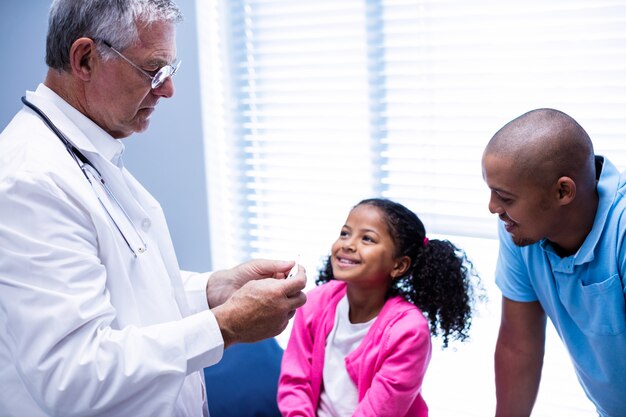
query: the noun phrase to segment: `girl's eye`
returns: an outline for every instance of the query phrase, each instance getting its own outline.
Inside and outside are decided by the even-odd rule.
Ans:
[[[348,236],[348,232],[343,230],[340,233],[340,237],[344,237]]]
[[[374,242],[374,239],[372,237],[365,235],[363,238],[364,241],[369,242]]]

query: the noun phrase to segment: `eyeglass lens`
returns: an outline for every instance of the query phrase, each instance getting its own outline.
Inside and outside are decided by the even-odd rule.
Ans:
[[[155,89],[161,86],[165,82],[168,77],[173,77],[176,73],[179,67],[180,67],[181,61],[176,62],[172,65],[166,65],[158,70],[154,76],[151,75],[128,58],[111,45],[107,40],[101,40],[104,44],[106,46],[115,52],[119,56],[142,73],[151,80],[151,88]]]
[[[173,77],[176,73],[180,65],[181,60],[173,65],[167,65],[158,70],[158,71],[152,78],[151,85],[152,89],[156,89],[164,83],[168,77]]]

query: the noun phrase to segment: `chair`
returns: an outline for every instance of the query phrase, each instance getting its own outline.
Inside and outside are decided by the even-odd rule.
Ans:
[[[204,369],[204,373],[206,381],[208,406],[211,417],[281,417],[276,401],[277,388],[283,351],[274,338],[259,342],[248,344],[236,344],[226,349],[222,359],[218,364]]]

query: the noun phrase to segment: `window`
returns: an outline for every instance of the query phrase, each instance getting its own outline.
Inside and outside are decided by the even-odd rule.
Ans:
[[[564,111],[578,120],[593,138],[597,153],[607,154],[621,168],[626,167],[626,2],[602,0],[516,1],[408,0],[223,0],[198,3],[202,69],[207,76],[202,80],[212,237],[214,241],[213,263],[216,269],[258,256],[289,258],[298,254],[311,272],[325,255],[352,205],[369,196],[385,196],[402,202],[420,215],[429,233],[495,237],[495,218],[487,209],[488,191],[481,178],[480,157],[489,138],[506,122],[532,108],[553,107]]]
[[[457,236],[471,257],[481,258],[497,250],[494,244],[496,218],[487,210],[488,192],[481,175],[480,159],[486,142],[506,122],[533,108],[554,107],[574,117],[591,135],[597,153],[608,156],[622,171],[626,163],[626,0],[474,0],[217,0],[197,2],[200,34],[204,120],[213,265],[221,269],[253,257],[292,259],[297,253],[312,278],[337,235],[350,208],[364,197],[381,196],[397,200],[414,210],[423,220],[430,235]],[[569,384],[558,382],[559,369],[551,385],[544,379],[537,405],[536,415],[593,415],[570,369]],[[554,357],[566,355],[555,335],[549,332],[548,352],[555,350]],[[440,398],[437,415],[460,415],[454,404],[444,404]],[[489,337],[494,337],[498,309],[496,305],[488,314]],[[487,339],[488,345],[470,345],[469,351],[491,351],[495,340]],[[489,282],[495,262],[485,262],[484,279]],[[492,386],[488,386],[488,401],[493,400]],[[567,411],[559,408],[562,403],[571,404]],[[491,370],[490,362],[476,361]],[[491,406],[475,415],[492,412]],[[490,296],[497,304],[497,291]]]

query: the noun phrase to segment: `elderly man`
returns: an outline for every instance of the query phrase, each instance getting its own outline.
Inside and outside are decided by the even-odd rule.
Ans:
[[[175,24],[181,20],[180,10],[169,0],[56,0],[51,5],[46,53],[49,69],[45,81],[23,99],[25,105],[0,135],[0,320],[3,331],[0,335],[0,413],[4,416],[202,416],[208,414],[201,370],[219,361],[224,348],[234,343],[257,341],[280,333],[306,297],[302,292],[307,280],[302,267],[293,278],[284,279],[294,262],[258,260],[211,274],[193,274],[180,272],[163,214],[158,203],[124,167],[121,156],[123,148],[120,139],[146,129],[159,100],[174,95],[172,76],[176,73]]]

